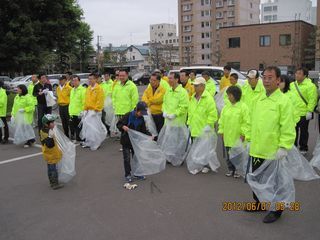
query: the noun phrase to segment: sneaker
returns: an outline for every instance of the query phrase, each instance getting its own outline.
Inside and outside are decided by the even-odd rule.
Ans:
[[[24,146],[24,148],[29,148],[31,145],[31,143],[27,142],[29,143],[25,143]]]
[[[281,217],[281,213],[272,211],[271,211],[264,217],[263,222],[266,223],[272,223],[276,221]]]
[[[233,177],[236,178],[240,178],[241,175],[235,171]]]
[[[124,150],[121,148],[120,147],[119,152],[122,152]]]
[[[230,171],[226,173],[225,176],[230,177],[232,177],[234,172],[232,171]]]
[[[201,172],[205,174],[209,172],[211,170],[209,168],[205,167],[204,167]]]
[[[131,176],[126,176],[125,179],[127,183],[131,183],[133,181]]]
[[[134,179],[137,180],[146,180],[146,177],[144,176],[134,176]]]
[[[10,142],[7,140],[3,140],[2,139],[1,144],[8,144]]]
[[[306,155],[308,151],[304,150],[300,150],[300,152],[302,155]]]
[[[64,185],[59,183],[60,184],[55,184],[51,186],[53,190],[56,190],[64,187]]]
[[[82,148],[89,148],[89,146],[88,146],[84,144],[83,143]]]

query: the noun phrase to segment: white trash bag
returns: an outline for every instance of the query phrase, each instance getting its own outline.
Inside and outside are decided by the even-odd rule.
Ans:
[[[158,134],[155,123],[154,122],[153,118],[150,112],[148,110],[148,115],[143,115],[147,130],[153,135],[151,136],[158,136]]]
[[[5,126],[1,118],[0,119],[0,128],[3,128]]]
[[[221,91],[214,96],[215,101],[218,112],[220,114],[222,110],[225,105],[224,100],[224,96],[225,90],[223,90]]]
[[[27,124],[25,118],[25,113],[17,112],[16,117],[15,115],[14,121],[15,122],[11,123],[14,129],[13,132],[15,133],[13,134],[14,138],[13,143],[17,145],[19,145],[26,142],[27,141],[33,139],[35,139],[35,135],[34,130],[31,124]]]
[[[67,138],[61,130],[56,127],[53,129],[57,142],[58,146],[62,153],[62,158],[60,162],[58,163],[59,181],[66,183],[68,182],[76,175],[75,166],[76,148],[75,144],[71,142],[69,138]]]
[[[129,129],[128,133],[132,146],[134,150],[134,154],[133,159],[131,163],[132,169],[132,173],[136,176],[142,176],[155,174],[160,172],[164,170],[166,165],[166,159],[160,148],[155,141],[152,140],[152,137],[136,131],[131,129]]]
[[[53,93],[52,91],[49,91],[45,93],[45,97],[47,106],[49,107],[53,107],[56,103],[56,98]]]
[[[250,171],[247,175],[246,179],[252,190],[256,195],[260,202],[266,202],[271,204],[270,210],[275,211],[276,209],[276,204],[283,202],[287,208],[290,206],[290,203],[295,202],[295,189],[294,182],[293,178],[288,171],[283,160],[265,160],[261,166],[252,173],[252,164],[250,160]]]
[[[245,143],[243,143],[240,139],[239,141],[234,147],[230,148],[229,153],[228,152],[230,162],[233,164],[238,174],[239,173],[244,178],[247,171],[247,167],[249,159],[249,146]]]
[[[112,121],[114,117],[114,111],[112,102],[112,98],[109,96],[107,96],[104,103],[104,110],[106,114],[105,117],[105,123],[107,126],[111,126]]]
[[[211,170],[216,172],[220,165],[216,152],[217,140],[217,136],[214,131],[213,129],[211,132],[205,132],[199,137],[195,139],[191,146],[186,160],[188,171],[192,174],[196,174],[202,170],[205,166],[210,166]]]
[[[288,156],[284,159],[283,159],[285,166],[288,170],[288,171],[294,179],[304,181],[308,181],[312,180],[319,179],[320,177],[315,171],[307,160],[298,150],[295,146],[288,152]]]
[[[159,134],[158,139],[158,143],[161,149],[165,155],[166,156],[166,160],[172,164],[174,166],[179,166],[182,164],[186,157],[189,144],[189,139],[190,137],[188,128],[184,125],[180,126],[174,126],[169,122],[164,125],[164,126]]]
[[[90,147],[91,150],[97,150],[100,146],[102,142],[106,139],[107,131],[106,127],[104,125],[101,120],[101,113],[97,113],[93,110],[89,110],[83,117],[82,122],[82,129],[80,133],[80,137],[85,140],[84,143],[85,146]]]
[[[311,166],[312,166],[319,169],[320,171],[320,136],[319,136],[313,153],[313,157],[310,162]]]
[[[117,124],[119,120],[119,117],[115,115],[114,116],[113,114],[112,119],[110,126],[111,137],[120,136],[121,133],[117,127]]]

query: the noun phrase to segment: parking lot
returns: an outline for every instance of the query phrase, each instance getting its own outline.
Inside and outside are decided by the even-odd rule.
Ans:
[[[241,211],[226,212],[222,210],[223,202],[245,202],[252,201],[252,194],[247,184],[241,179],[228,178],[224,176],[227,169],[226,164],[222,157],[222,147],[220,142],[217,148],[219,158],[222,166],[217,173],[199,174],[194,176],[188,173],[186,165],[179,167],[167,166],[166,170],[157,175],[149,176],[146,181],[137,182],[138,188],[133,191],[125,190],[122,186],[124,182],[121,147],[118,140],[107,139],[103,144],[100,149],[94,152],[77,146],[76,166],[77,176],[62,189],[57,191],[50,190],[46,172],[46,164],[42,158],[40,145],[27,149],[12,144],[0,146],[0,240],[10,240],[93,239],[97,240],[114,239],[247,239],[291,239],[306,239],[315,240],[320,238],[319,221],[320,223],[319,206],[320,193],[319,181],[303,182],[296,182],[296,199],[301,205],[300,211],[294,212],[286,211],[281,219],[276,223],[269,225],[261,223],[265,213],[248,213]],[[314,121],[310,125],[310,149],[313,149],[318,133]],[[144,87],[139,87],[140,95]],[[309,152],[308,158],[312,157]]]

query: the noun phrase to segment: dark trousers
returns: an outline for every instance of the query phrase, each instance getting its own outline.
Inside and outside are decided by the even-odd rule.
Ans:
[[[9,130],[7,122],[6,117],[1,117],[2,122],[3,120],[4,126],[4,136],[3,140],[8,140],[9,136]],[[0,141],[2,141],[2,128],[0,128]]]
[[[58,173],[56,164],[47,164],[47,172],[50,184],[53,185],[58,183]]]
[[[131,157],[133,157],[134,153],[134,151],[132,147],[122,146],[122,150],[124,163],[125,177],[130,176],[131,174]]]
[[[63,106],[59,105],[59,113],[62,124],[63,129],[66,136],[69,137],[69,129],[72,129],[69,125],[70,125],[70,118],[69,114],[68,105]],[[71,130],[71,135],[73,135],[73,131]]]
[[[158,133],[160,133],[161,130],[164,124],[164,118],[162,114],[152,114],[152,117],[153,119]]]
[[[299,147],[300,150],[304,151],[308,151],[308,145],[309,131],[308,133],[309,120],[306,120],[306,117],[301,117],[299,122],[297,123],[296,130],[296,135],[295,146]]]
[[[230,160],[229,154],[230,148],[231,147],[225,147],[226,149],[226,161],[228,169],[228,170],[233,172],[234,173],[236,169],[235,167]]]
[[[79,126],[79,124],[81,120],[78,116],[71,116],[71,132],[74,132],[76,137],[77,142],[78,141],[82,141],[81,137],[80,139],[80,134],[82,127],[83,126]]]
[[[106,113],[103,109],[102,111],[102,117],[101,118],[102,122],[106,128],[107,130],[108,135],[110,136],[110,126],[105,123]]]
[[[52,112],[52,107],[47,107],[47,106],[42,104],[38,104],[37,106],[38,114],[38,125],[39,133],[42,128],[43,124],[42,123],[42,119],[45,114],[51,114]]]

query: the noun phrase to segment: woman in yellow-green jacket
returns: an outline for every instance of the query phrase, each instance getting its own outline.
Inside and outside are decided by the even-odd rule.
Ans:
[[[28,93],[27,87],[24,85],[19,85],[17,88],[17,93],[18,93],[14,99],[14,103],[12,109],[11,115],[14,120],[17,117],[18,113],[23,113],[24,119],[24,123],[28,125],[32,125],[33,119],[33,114],[35,109],[33,97],[30,95]],[[27,141],[24,145],[25,148],[32,146],[36,139],[32,138]]]

